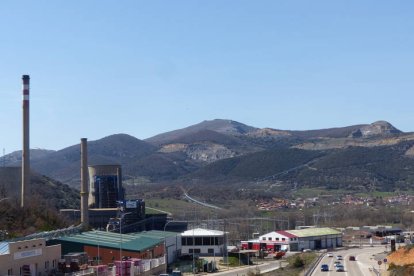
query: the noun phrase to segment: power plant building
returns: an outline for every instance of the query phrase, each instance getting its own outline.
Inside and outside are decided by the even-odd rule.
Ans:
[[[124,190],[122,184],[121,165],[96,165],[88,167],[90,184],[89,191],[89,196],[88,205],[93,208],[117,208],[117,201],[121,201],[124,200]]]

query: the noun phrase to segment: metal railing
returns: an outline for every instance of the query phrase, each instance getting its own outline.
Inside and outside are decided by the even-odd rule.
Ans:
[[[327,253],[322,253],[316,260],[315,259],[309,268],[308,268],[304,275],[305,276],[311,276],[313,272],[314,272],[316,268],[319,264],[322,259],[325,255]]]

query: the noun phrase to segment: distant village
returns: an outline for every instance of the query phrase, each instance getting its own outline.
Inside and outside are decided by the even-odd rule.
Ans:
[[[381,198],[373,197],[360,197],[352,195],[347,195],[340,198],[334,198],[325,196],[321,197],[299,198],[293,200],[284,198],[273,198],[269,200],[256,200],[256,206],[258,210],[269,211],[274,210],[291,208],[294,209],[301,209],[321,205],[343,205],[366,206],[376,206],[380,205],[385,206],[395,206],[399,205],[404,206],[408,206],[414,202],[414,196],[410,195],[401,195],[385,197]]]

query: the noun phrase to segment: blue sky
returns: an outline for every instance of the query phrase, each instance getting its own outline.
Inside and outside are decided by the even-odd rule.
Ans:
[[[414,114],[412,106],[414,99],[414,21],[412,1],[284,1],[280,0],[256,1],[207,0],[203,1],[108,1],[104,0],[42,1],[3,1],[0,10],[0,147],[8,153],[21,148],[21,74],[31,75],[31,148],[60,149],[78,143],[81,136],[93,140],[117,133],[127,133],[141,139],[215,118],[235,120],[252,126],[296,130],[328,128],[386,120],[403,131],[414,131]]]

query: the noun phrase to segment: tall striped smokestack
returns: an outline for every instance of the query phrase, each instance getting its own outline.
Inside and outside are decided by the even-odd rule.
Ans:
[[[88,171],[87,158],[88,160],[87,153],[87,138],[81,138],[81,193],[80,191],[81,199],[81,222],[83,226],[84,229],[87,229],[89,224],[88,203]]]
[[[30,185],[30,153],[29,138],[30,140],[29,131],[29,97],[30,83],[30,79],[29,75],[22,75],[23,87],[23,138],[22,161],[22,175],[21,198],[21,206],[23,209],[24,205],[25,193],[25,188]]]

